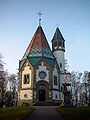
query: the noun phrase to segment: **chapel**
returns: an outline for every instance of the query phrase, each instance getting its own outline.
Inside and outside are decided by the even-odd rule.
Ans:
[[[60,103],[62,100],[62,94],[61,90],[63,86],[64,80],[64,74],[60,74],[60,73],[64,73],[65,69],[65,60],[64,56],[65,50],[65,41],[63,37],[59,28],[57,27],[51,41],[52,43],[52,51],[47,40],[46,36],[40,23],[40,21],[39,20],[39,25],[36,30],[35,34],[34,34],[32,39],[31,39],[30,43],[27,48],[22,58],[19,62],[19,80],[18,99],[18,105],[22,105],[26,103],[26,104],[30,105],[40,101],[47,102],[51,102]]]

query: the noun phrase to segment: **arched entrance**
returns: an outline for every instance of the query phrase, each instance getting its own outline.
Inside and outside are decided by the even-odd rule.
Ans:
[[[36,83],[36,92],[37,100],[40,101],[47,101],[49,97],[49,84],[45,81],[40,81]]]

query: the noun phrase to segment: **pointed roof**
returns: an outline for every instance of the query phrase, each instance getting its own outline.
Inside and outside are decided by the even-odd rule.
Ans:
[[[41,56],[48,57],[54,59],[54,55],[52,53],[49,45],[46,38],[42,28],[43,27],[39,26],[36,31],[27,49],[23,57],[24,60],[26,57],[36,57],[40,56],[41,58]]]
[[[43,31],[42,27],[40,26],[39,26],[36,31],[29,45],[28,44],[28,48],[27,48],[25,53],[22,59],[21,60],[20,62],[19,60],[19,69],[21,69],[26,59],[27,58],[32,65],[33,66],[37,65],[42,58],[44,58],[49,66],[52,68],[54,64],[55,60],[55,58],[51,50],[47,40]]]
[[[63,39],[64,41],[64,39],[58,27],[57,27],[54,35],[52,40],[61,39]]]
[[[30,48],[45,48],[50,49],[49,45],[46,38],[42,28],[43,27],[39,26],[36,31],[34,35],[32,41],[31,39]]]

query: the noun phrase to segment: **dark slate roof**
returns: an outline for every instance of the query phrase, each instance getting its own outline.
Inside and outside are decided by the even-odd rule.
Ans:
[[[58,27],[57,27],[54,35],[52,40],[61,39],[63,39],[64,41],[64,39]]]

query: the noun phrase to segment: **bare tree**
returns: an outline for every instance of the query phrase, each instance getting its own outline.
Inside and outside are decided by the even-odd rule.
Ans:
[[[88,71],[84,71],[82,80],[83,84],[82,82],[84,89],[83,90],[84,98],[82,99],[85,99],[85,104],[87,104],[88,98],[88,94],[87,96],[88,92],[88,88],[87,90],[88,86],[87,88],[88,80]]]
[[[3,106],[5,101],[5,97],[6,85],[6,78],[5,80],[6,72],[4,70],[4,63],[2,59],[2,55],[0,53],[0,106],[2,107]]]
[[[81,84],[80,83],[82,75],[82,73],[78,72],[74,72],[74,70],[71,74],[71,78],[72,86],[72,104],[73,104],[77,106],[79,99],[81,88]]]
[[[11,95],[12,101],[12,105],[16,105],[17,99],[17,93],[18,89],[17,91],[18,87],[18,80],[16,75],[15,74],[11,74],[8,78],[8,82]]]

